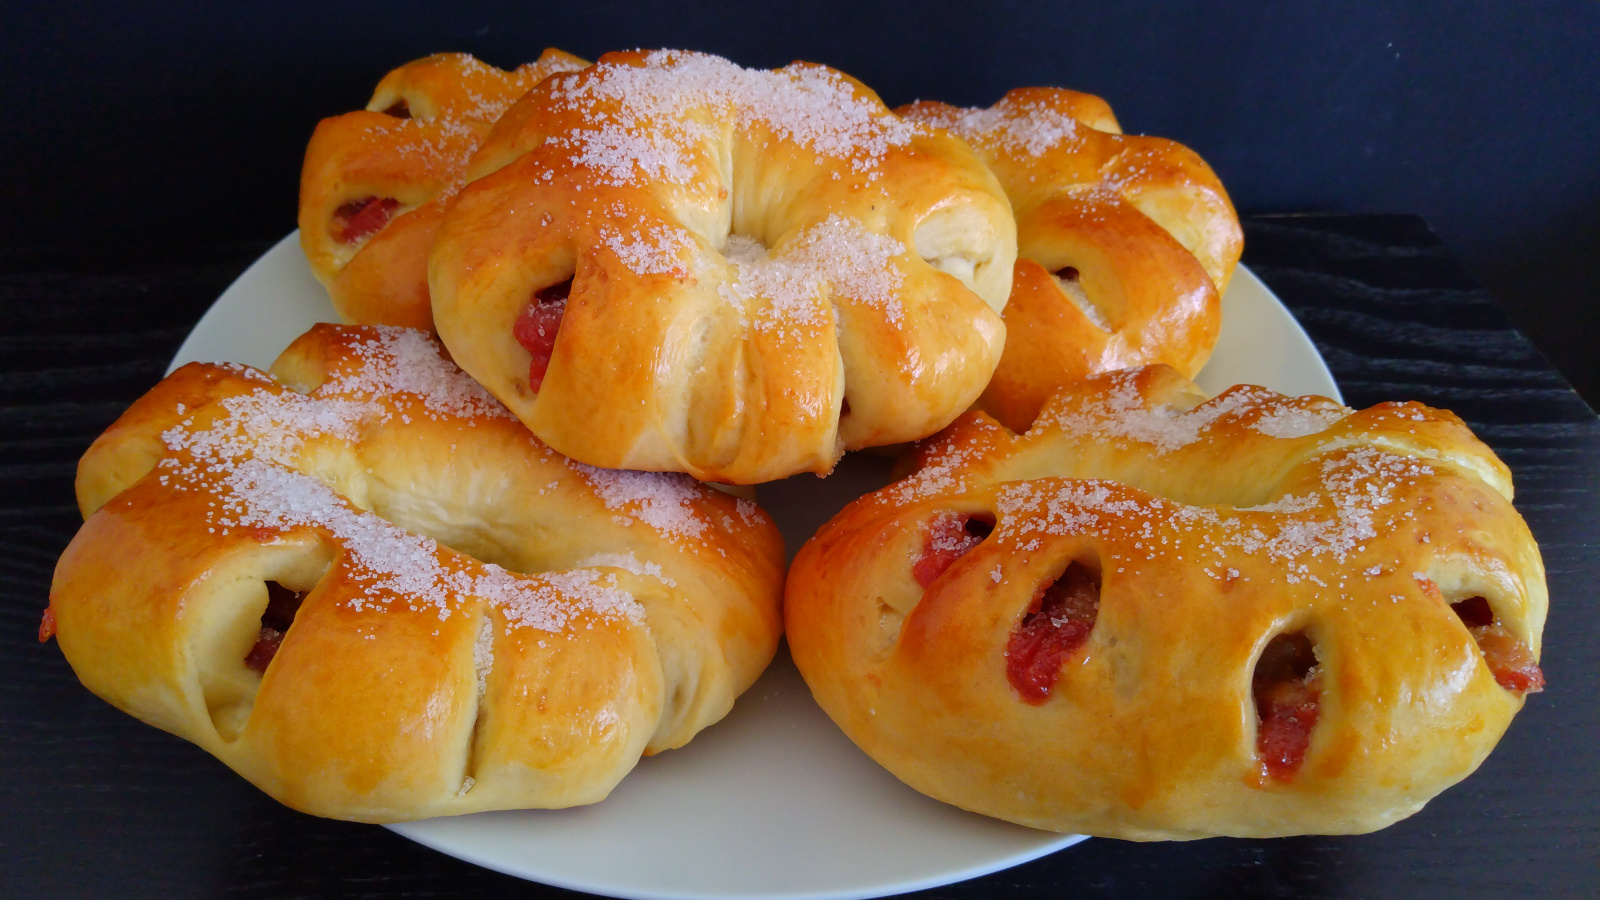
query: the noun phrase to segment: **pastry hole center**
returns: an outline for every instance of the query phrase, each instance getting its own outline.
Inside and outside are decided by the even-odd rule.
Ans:
[[[1543,674],[1530,648],[1515,636],[1499,621],[1486,597],[1475,596],[1451,604],[1451,609],[1455,611],[1478,645],[1483,658],[1497,682],[1502,688],[1520,695],[1542,691],[1544,684]]]
[[[922,551],[913,565],[913,577],[921,587],[927,588],[959,559],[974,548],[992,533],[995,526],[995,517],[986,513],[969,514],[943,513],[930,520],[925,531]]]
[[[1048,699],[1065,661],[1086,643],[1097,621],[1101,590],[1100,578],[1088,566],[1075,561],[1057,578],[1042,585],[1036,593],[1028,609],[1011,632],[1005,653],[1008,680],[1024,701],[1034,705],[1042,704]]]
[[[403,98],[397,100],[383,111],[384,114],[390,116],[401,119],[408,119],[412,118],[411,112],[407,101]]]
[[[1252,690],[1258,718],[1257,751],[1264,777],[1279,782],[1290,782],[1301,768],[1320,713],[1321,679],[1314,644],[1303,631],[1277,635],[1266,646],[1257,662],[1252,679]]]

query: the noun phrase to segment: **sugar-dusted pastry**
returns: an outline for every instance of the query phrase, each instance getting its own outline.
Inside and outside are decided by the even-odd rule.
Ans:
[[[302,173],[299,216],[300,240],[314,275],[327,287],[336,310],[346,321],[432,329],[427,288],[427,259],[443,206],[460,186],[469,159],[494,122],[513,102],[550,74],[582,68],[587,62],[558,50],[546,49],[539,60],[509,72],[487,65],[464,53],[437,54],[406,64],[386,75],[365,109],[325,119],[318,125],[308,147]]]
[[[1387,403],[1356,412],[1319,397],[1290,398],[1256,387],[1235,387],[1210,400],[1169,367],[1152,367],[1096,377],[1056,394],[1028,433],[1018,436],[983,413],[971,413],[917,450],[909,477],[851,504],[803,547],[790,569],[785,600],[788,645],[816,700],[859,746],[913,788],[960,807],[1039,828],[1142,840],[1369,832],[1410,814],[1481,764],[1543,676],[1537,663],[1548,598],[1538,548],[1512,504],[1509,471],[1453,414],[1412,403]]]
[[[961,109],[923,101],[900,110],[909,118],[938,125],[963,136],[999,178],[1016,212],[1019,250],[1011,296],[1004,313],[1008,334],[1004,355],[979,405],[1009,427],[1024,431],[1056,387],[1099,372],[1154,363],[1167,363],[1192,378],[1208,359],[1220,330],[1221,298],[1242,250],[1242,228],[1221,182],[1201,158],[1187,147],[1163,138],[1123,135],[1108,105],[1096,96],[1054,88],[1015,89],[988,110]]]
[[[291,345],[268,374],[239,365],[190,364],[163,380],[97,440],[80,463],[76,490],[86,521],[58,563],[41,637],[54,636],[84,685],[122,710],[200,745],[277,799],[301,811],[345,819],[385,822],[494,809],[567,806],[600,801],[643,755],[681,746],[725,714],[776,652],[784,553],[776,527],[760,509],[677,475],[600,470],[570,461],[537,441],[501,405],[441,356],[437,342],[417,330],[320,325]]]
[[[435,323],[452,356],[550,446],[594,465],[687,472],[700,479],[753,484],[803,471],[828,472],[844,450],[914,440],[943,428],[978,397],[1000,356],[1015,247],[1013,219],[1000,186],[960,139],[898,118],[859,82],[824,66],[800,63],[775,71],[746,70],[716,56],[667,51],[608,54],[593,68],[548,79],[509,110],[481,149],[441,228],[429,268]]]

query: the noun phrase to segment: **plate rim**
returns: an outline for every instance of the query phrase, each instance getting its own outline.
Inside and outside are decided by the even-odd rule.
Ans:
[[[734,896],[725,889],[715,888],[696,890],[680,887],[657,890],[641,890],[606,884],[603,879],[584,879],[517,866],[516,861],[428,831],[428,819],[387,825],[383,827],[432,850],[505,875],[565,889],[639,900],[688,900],[692,898]],[[884,897],[962,882],[1033,861],[1087,840],[1087,835],[1063,834],[1013,853],[989,859],[984,862],[919,878],[881,881],[854,888],[807,889],[779,888],[742,896],[758,896],[766,900],[837,900]],[[272,269],[304,260],[297,229],[280,239],[247,266],[211,304],[179,346],[166,371],[170,373],[186,362],[209,358],[200,349],[229,332],[228,323],[240,315],[240,304],[249,303],[255,280],[274,278]],[[1290,333],[1310,352],[1309,359],[1296,359],[1303,376],[1327,389],[1319,392],[1343,404],[1343,398],[1321,352],[1287,306],[1255,273],[1242,263],[1235,268],[1229,293],[1238,287],[1270,302],[1267,308],[1277,320],[1271,324]],[[790,667],[786,643],[778,650]],[[741,698],[752,696],[754,685]],[[321,321],[337,321],[336,314]]]

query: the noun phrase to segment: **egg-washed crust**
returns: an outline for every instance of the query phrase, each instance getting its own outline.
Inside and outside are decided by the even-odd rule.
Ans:
[[[1548,605],[1538,547],[1512,504],[1509,471],[1454,415],[1413,403],[1387,403],[1357,412],[1320,397],[1289,398],[1257,387],[1236,387],[1211,400],[1169,367],[1152,367],[1098,377],[1058,393],[1029,432],[1016,435],[983,413],[971,413],[912,453],[909,477],[851,504],[802,548],[790,570],[786,596],[787,635],[795,661],[822,707],[860,747],[910,785],[945,802],[1034,827],[1142,840],[1369,832],[1410,814],[1481,764],[1522,704],[1522,692],[1500,686],[1457,603],[1483,597],[1506,638],[1536,659]],[[1264,647],[1288,633],[1301,635],[1314,650],[1321,706],[1297,772],[1279,778],[1260,756],[1251,682]],[[1085,643],[1065,658],[1046,699],[1031,703],[1008,677],[1008,644],[1042,590],[1076,563],[1099,584],[1098,610]],[[912,575],[935,523],[950,515],[992,517],[994,528],[923,589]]]

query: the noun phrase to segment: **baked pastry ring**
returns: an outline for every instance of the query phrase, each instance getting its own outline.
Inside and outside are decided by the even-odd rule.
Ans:
[[[1288,398],[1257,387],[1234,387],[1211,401],[1169,367],[1104,374],[1056,395],[1030,432],[1017,436],[983,413],[971,413],[917,451],[912,475],[849,506],[803,547],[791,567],[786,592],[787,637],[795,661],[821,706],[862,749],[918,791],[967,809],[1038,828],[1142,840],[1366,832],[1408,815],[1479,766],[1542,677],[1536,663],[1548,598],[1538,548],[1511,502],[1509,471],[1454,415],[1412,403],[1385,403],[1357,413],[1320,397]]]
[[[608,54],[589,70],[552,77],[510,109],[481,149],[440,231],[429,267],[436,326],[454,358],[554,449],[597,466],[687,472],[704,480],[754,484],[803,471],[828,472],[844,450],[909,441],[942,429],[977,398],[998,360],[1005,334],[998,314],[1010,290],[1015,228],[1002,189],[961,140],[897,118],[864,86],[833,69],[801,62],[777,71],[749,71],[714,56],[664,51]]]
[[[597,470],[568,460],[541,444],[495,401],[440,355],[437,343],[417,330],[319,325],[288,348],[274,366],[275,378],[242,366],[191,364],[162,381],[97,440],[80,463],[77,490],[86,521],[57,565],[46,622],[84,685],[113,705],[201,746],[287,806],[318,815],[378,823],[503,808],[561,807],[598,801],[646,754],[677,747],[725,714],[772,658],[780,631],[783,548],[777,529],[759,508],[678,476]]]
[[[382,79],[366,109],[324,119],[317,127],[308,146],[301,179],[299,222],[301,244],[314,275],[326,286],[338,315],[350,322],[432,329],[426,270],[428,254],[446,201],[459,189],[469,159],[500,115],[517,99],[550,74],[583,68],[587,62],[556,49],[546,49],[538,60],[508,72],[483,63],[464,53],[436,54],[397,68]]]
[[[1004,316],[1009,334],[1002,359],[978,405],[1014,430],[1026,429],[1055,388],[1100,372],[1162,362],[1193,378],[1207,361],[1219,334],[1222,295],[1241,254],[1243,239],[1238,218],[1219,179],[1197,153],[1163,138],[1123,135],[1107,103],[1093,95],[1053,88],[1014,89],[988,110],[969,110],[923,101],[900,110],[907,117],[949,129],[967,139],[1005,188],[1017,216],[1019,251],[1011,294]]]

